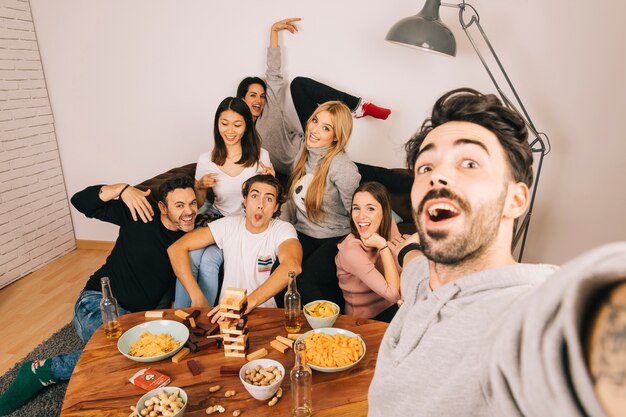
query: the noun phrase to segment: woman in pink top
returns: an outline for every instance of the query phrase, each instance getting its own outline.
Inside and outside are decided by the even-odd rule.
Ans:
[[[397,226],[393,220],[391,206],[388,193],[385,187],[377,182],[365,182],[356,189],[352,200],[351,219],[350,223],[351,231],[338,245],[339,250],[336,260],[338,281],[345,300],[345,313],[359,317],[368,318],[390,322],[398,308],[397,303],[400,299],[400,273],[401,269],[387,242],[400,235]]]

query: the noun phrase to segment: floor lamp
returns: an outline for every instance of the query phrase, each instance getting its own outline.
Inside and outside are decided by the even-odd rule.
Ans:
[[[426,0],[424,7],[417,15],[405,18],[397,22],[388,32],[386,40],[393,43],[451,56],[456,56],[456,42],[453,34],[450,30],[441,20],[439,16],[440,6],[459,8],[459,21],[462,28],[496,88],[503,102],[507,106],[515,110],[522,115],[529,131],[529,145],[536,158],[537,165],[534,184],[531,193],[529,208],[525,216],[516,222],[512,247],[513,251],[520,244],[518,259],[521,263],[524,250],[544,157],[550,152],[550,143],[546,134],[538,131],[535,127],[489,40],[480,24],[480,18],[474,7],[464,1],[458,4],[443,3],[439,0]],[[510,100],[500,86],[470,32],[472,25],[477,28],[485,44],[514,97],[514,101]]]

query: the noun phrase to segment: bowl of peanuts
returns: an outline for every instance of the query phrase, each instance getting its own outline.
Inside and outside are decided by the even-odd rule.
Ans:
[[[302,308],[306,319],[312,329],[324,328],[328,328],[332,327],[339,315],[339,306],[331,301],[323,300],[317,300],[308,303]]]
[[[301,335],[297,340],[304,340],[306,347],[305,357],[308,365],[313,369],[320,372],[333,373],[347,370],[358,364],[365,355],[366,351],[366,345],[362,338],[358,335],[350,331],[338,328],[320,328],[312,330]]]
[[[269,359],[258,359],[249,362],[241,367],[239,374],[242,383],[251,396],[258,400],[266,400],[272,398],[279,389],[285,374],[285,370],[282,364],[277,361]]]
[[[147,416],[152,417],[182,417],[187,406],[188,397],[183,389],[175,387],[161,387],[150,391],[141,397],[136,406],[136,415],[143,417]]]

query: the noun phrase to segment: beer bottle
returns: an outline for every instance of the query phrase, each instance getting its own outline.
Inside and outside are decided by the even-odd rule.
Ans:
[[[107,277],[101,277],[102,295],[102,299],[100,303],[100,307],[102,315],[103,328],[107,338],[113,340],[119,338],[122,333],[122,328],[119,319],[118,303],[112,294],[109,278]]]
[[[312,413],[312,372],[309,366],[307,365],[305,356],[306,346],[304,340],[297,340],[294,346],[295,358],[295,363],[290,373],[292,400],[292,416],[297,417],[309,417]]]
[[[301,297],[297,290],[296,279],[295,272],[291,271],[288,274],[289,281],[288,282],[288,289],[284,297],[285,330],[289,333],[298,333],[301,328]]]

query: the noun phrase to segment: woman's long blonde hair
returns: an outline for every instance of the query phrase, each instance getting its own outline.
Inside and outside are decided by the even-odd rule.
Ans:
[[[319,223],[323,218],[325,214],[322,209],[328,172],[333,158],[346,148],[352,129],[352,116],[348,107],[340,101],[328,101],[318,106],[307,122],[305,136],[305,144],[291,174],[288,194],[290,198],[293,196],[297,183],[305,174],[305,168],[308,157],[306,145],[306,138],[308,138],[308,127],[311,122],[320,112],[325,111],[329,112],[332,120],[335,138],[327,150],[320,158],[314,170],[314,177],[309,187],[304,200],[304,205],[309,219],[315,223]]]

